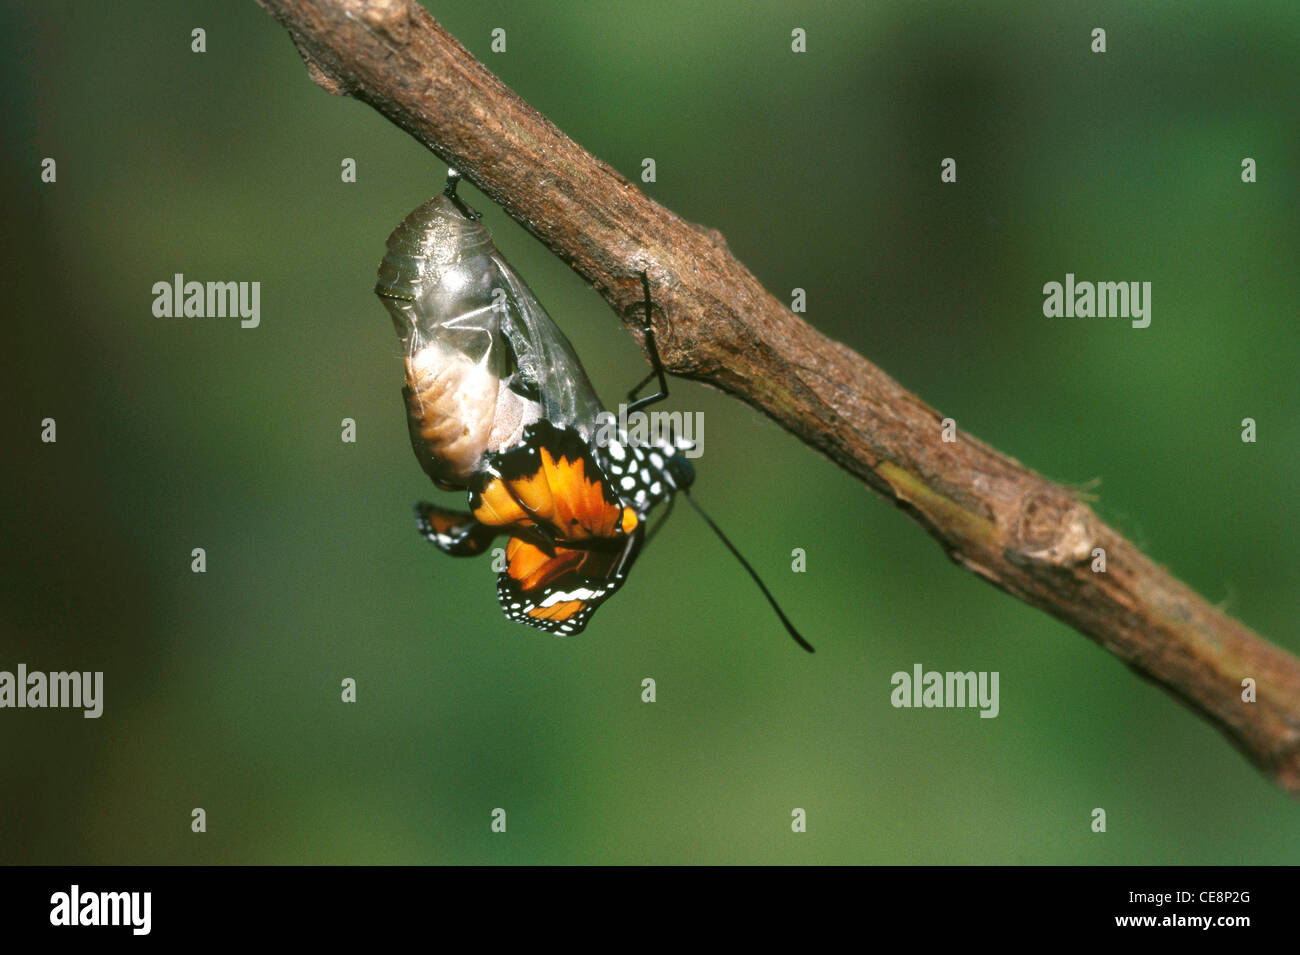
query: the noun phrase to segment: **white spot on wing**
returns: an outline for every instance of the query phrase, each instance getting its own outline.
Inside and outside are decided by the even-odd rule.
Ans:
[[[598,592],[583,588],[580,588],[572,592],[567,593],[558,591],[548,596],[540,605],[542,607],[549,607],[561,602],[566,602],[575,600],[584,601],[591,599]]]

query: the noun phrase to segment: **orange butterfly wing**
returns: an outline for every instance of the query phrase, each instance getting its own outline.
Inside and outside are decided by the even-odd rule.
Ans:
[[[480,478],[471,486],[470,503],[474,518],[486,527],[501,528],[512,535],[506,553],[508,566],[498,577],[498,596],[504,613],[513,620],[548,631],[569,634],[581,632],[594,609],[621,586],[644,538],[638,513],[622,504],[580,434],[571,429],[559,429],[542,420],[526,429],[524,444],[494,456]]]

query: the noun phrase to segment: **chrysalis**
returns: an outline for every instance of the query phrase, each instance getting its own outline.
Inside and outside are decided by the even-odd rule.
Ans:
[[[405,351],[406,399],[413,444],[426,472],[443,488],[463,488],[487,455],[519,444],[525,428],[543,418],[558,428],[572,428],[589,441],[602,408],[572,347],[523,281],[504,260],[479,218],[468,216],[453,195],[444,192],[413,211],[390,236],[375,291],[389,310]]]

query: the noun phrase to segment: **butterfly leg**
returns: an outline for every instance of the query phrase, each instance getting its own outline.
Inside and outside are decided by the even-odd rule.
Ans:
[[[651,360],[653,371],[628,394],[628,413],[634,412],[669,397],[664,369],[658,353],[651,319],[652,303],[647,274],[643,270],[640,275],[644,291],[644,303],[645,313],[642,327],[646,348]],[[656,376],[658,378],[659,392],[636,400],[636,393]]]
[[[656,377],[656,372],[652,371],[628,392],[628,403],[635,402],[637,395],[644,386]]]
[[[443,192],[466,218],[473,220],[481,219],[481,214],[468,205],[457,193],[457,187],[462,177],[458,170],[449,167],[446,183]]]

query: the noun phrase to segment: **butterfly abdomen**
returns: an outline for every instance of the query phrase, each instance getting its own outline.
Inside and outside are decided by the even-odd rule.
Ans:
[[[435,343],[426,346],[406,358],[407,404],[412,426],[412,437],[422,442],[430,455],[442,465],[444,483],[463,485],[479,467],[484,455],[519,443],[525,427],[538,419],[540,410],[537,404],[519,396],[501,379],[481,366],[466,361],[460,353],[440,347]]]

